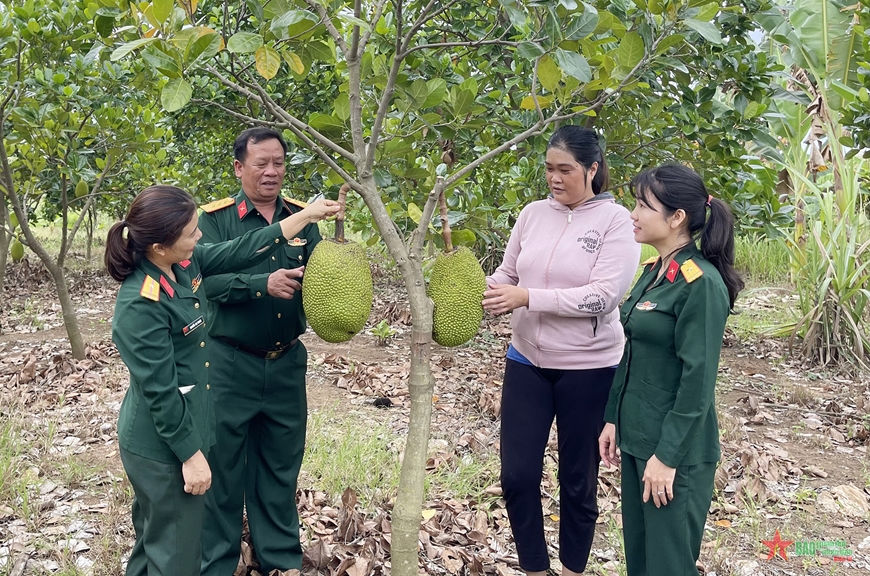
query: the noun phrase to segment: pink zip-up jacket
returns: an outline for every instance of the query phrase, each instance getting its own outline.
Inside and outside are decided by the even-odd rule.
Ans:
[[[602,193],[572,210],[551,197],[531,203],[523,209],[511,233],[502,264],[487,280],[488,285],[509,284],[529,289],[529,305],[512,311],[513,347],[537,367],[568,370],[610,367],[618,364],[623,354],[624,334],[619,318],[618,306],[631,285],[639,263],[640,245],[634,241],[632,222],[628,210],[617,204],[609,193]]]

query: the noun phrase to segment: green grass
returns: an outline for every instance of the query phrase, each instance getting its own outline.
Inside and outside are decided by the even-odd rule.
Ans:
[[[352,488],[357,494],[360,504],[365,507],[372,507],[387,501],[394,495],[398,484],[400,465],[398,452],[390,443],[396,434],[385,424],[362,421],[358,415],[328,410],[311,413],[309,418],[305,453],[302,470],[312,485],[338,500],[345,488]]]
[[[782,240],[765,238],[753,235],[735,237],[735,267],[744,277],[747,284],[755,286],[766,285],[782,286],[789,283],[791,264],[789,252]]]
[[[310,413],[305,454],[300,487],[310,486],[324,492],[337,502],[346,487],[356,491],[360,505],[371,510],[395,497],[401,468],[400,455],[404,438],[398,437],[388,424],[376,422],[359,414],[340,412],[335,408]],[[436,470],[426,473],[426,497],[450,497],[460,499],[466,498],[479,503],[497,499],[485,493],[485,489],[498,482],[499,460],[496,452],[487,450],[460,455],[454,454]]]

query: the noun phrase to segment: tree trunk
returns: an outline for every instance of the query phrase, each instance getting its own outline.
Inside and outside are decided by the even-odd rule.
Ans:
[[[425,468],[431,424],[432,404],[434,381],[431,369],[431,354],[433,305],[427,294],[419,253],[413,245],[409,248],[399,236],[383,204],[373,177],[360,178],[361,193],[379,229],[391,255],[398,266],[408,293],[412,319],[411,366],[408,384],[411,402],[409,425],[396,500],[392,513],[392,538],[391,545],[392,575],[397,576],[418,576],[418,546],[424,488]],[[426,212],[431,219],[432,208],[427,205],[421,225],[424,238],[426,228]],[[443,189],[443,182],[436,186],[435,199]]]
[[[64,323],[70,344],[73,358],[78,359],[85,359],[85,345],[76,316],[73,302],[71,298],[65,276],[64,270],[56,263],[49,259],[50,260],[42,260],[54,280],[62,310],[62,314]]]
[[[5,196],[0,190],[0,298],[2,298],[5,281],[6,264],[8,260],[9,248],[12,239],[12,235],[6,232],[6,226],[10,224]]]
[[[90,208],[88,212],[86,227],[87,238],[86,251],[86,261],[90,264],[92,257],[92,253],[94,233],[96,226],[96,217],[95,213],[96,209],[95,205]]]

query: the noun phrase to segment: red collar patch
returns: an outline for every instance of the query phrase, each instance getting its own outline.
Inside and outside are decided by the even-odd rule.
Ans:
[[[180,262],[179,261],[179,266],[183,269],[185,269],[190,265],[191,261],[189,260],[184,260]]]
[[[161,286],[171,299],[174,295],[174,290],[167,279],[161,275],[159,282]]]
[[[669,265],[666,275],[666,278],[672,283],[674,282],[680,269],[680,265],[675,261],[672,260]]]
[[[244,199],[237,207],[238,214],[240,219],[244,218],[244,216],[248,213],[248,209],[246,205],[246,201]]]

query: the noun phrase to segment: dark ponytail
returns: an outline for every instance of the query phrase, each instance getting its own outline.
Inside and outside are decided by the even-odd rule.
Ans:
[[[591,185],[593,193],[596,195],[610,187],[609,172],[603,151],[600,145],[597,133],[593,130],[572,125],[560,127],[550,138],[547,149],[556,148],[570,153],[576,162],[584,166],[586,170],[591,169],[592,165],[597,162],[598,166]]]
[[[181,189],[172,186],[156,185],[145,189],[135,198],[124,220],[113,225],[108,232],[104,260],[107,269],[111,277],[121,282],[131,274],[153,244],[161,244],[169,246],[176,242],[193,217],[196,210],[196,204],[188,193]],[[125,239],[124,234],[125,228],[127,232]]]
[[[734,268],[734,221],[731,211],[726,203],[709,195],[701,177],[688,167],[675,164],[666,164],[643,172],[632,180],[631,189],[634,196],[648,204],[648,195],[652,194],[664,207],[668,217],[679,209],[684,210],[687,216],[689,232],[693,240],[700,240],[700,249],[705,258],[711,262],[721,275],[729,294],[730,307],[733,309],[737,296],[744,286],[744,282]]]

